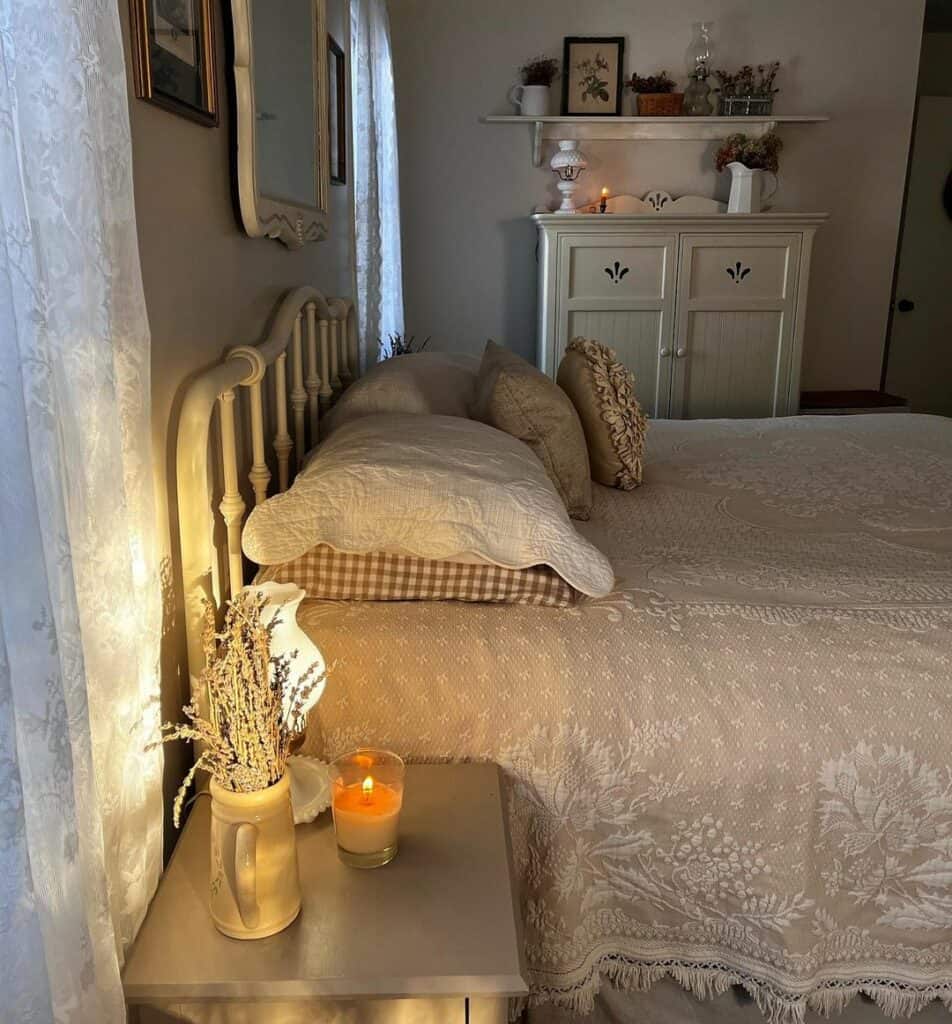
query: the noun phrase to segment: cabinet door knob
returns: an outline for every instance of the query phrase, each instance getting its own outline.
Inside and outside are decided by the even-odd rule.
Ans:
[[[913,311],[915,308],[915,304],[912,300],[906,299],[900,299],[897,305],[898,311],[904,313]]]
[[[660,356],[663,358],[668,358],[671,354],[670,348],[665,347],[660,348]]]
[[[687,353],[687,348],[678,348],[676,351],[676,358],[682,359],[686,357]]]

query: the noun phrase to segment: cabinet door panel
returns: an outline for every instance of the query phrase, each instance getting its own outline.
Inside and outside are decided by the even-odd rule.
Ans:
[[[648,232],[641,235],[607,230],[600,232],[569,232],[559,239],[557,299],[557,336],[553,374],[570,340],[578,335],[597,340],[615,349],[621,361],[635,373],[638,398],[650,416],[667,416],[670,394],[670,361],[660,356],[662,347],[669,351],[674,324],[674,285],[677,245],[677,235]]]
[[[569,251],[568,294],[569,299],[587,299],[596,298],[612,300],[626,299],[646,302],[661,301],[665,293],[666,262],[673,240],[668,238],[648,239],[626,244],[626,239],[599,238],[594,240],[574,239]]]
[[[791,283],[791,267],[796,259],[798,244],[796,236],[738,236],[732,239],[728,237],[713,237],[708,241],[692,243],[690,250],[690,262],[684,269],[689,273],[690,287],[689,296],[691,300],[718,299],[732,301],[773,300],[782,302],[786,300]]]
[[[690,313],[687,324],[686,355],[675,360],[674,391],[678,405],[674,415],[684,418],[713,418],[726,417],[749,418],[773,416],[784,331],[784,313],[772,311],[733,312],[729,311],[699,311]]]
[[[670,388],[671,358],[659,356],[665,333],[664,313],[655,310],[617,311],[575,310],[569,313],[569,337],[594,338],[615,349],[620,361],[634,372],[637,398],[645,412],[654,417],[667,415],[667,400]]]
[[[681,239],[674,369],[672,374],[671,415],[684,418],[733,417],[742,418],[783,415],[796,410],[796,396],[791,399],[790,388],[801,237],[795,234],[778,235],[749,233],[732,235],[684,234]]]

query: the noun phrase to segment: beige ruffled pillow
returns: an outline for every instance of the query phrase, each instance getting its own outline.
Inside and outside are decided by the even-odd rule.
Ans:
[[[642,482],[642,466],[647,422],[634,393],[634,375],[618,361],[614,350],[597,341],[577,338],[570,342],[557,374],[558,385],[568,394],[579,415],[587,442],[593,480],[605,485],[631,491]]]
[[[583,520],[589,519],[592,505],[591,475],[585,434],[573,403],[557,384],[522,358],[489,340],[484,353],[476,385],[472,417],[525,442],[539,458],[572,518]]]

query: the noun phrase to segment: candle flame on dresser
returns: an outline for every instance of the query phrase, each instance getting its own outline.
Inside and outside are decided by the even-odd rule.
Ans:
[[[362,790],[363,802],[368,804],[372,801],[374,790],[374,779],[369,775],[362,781]]]

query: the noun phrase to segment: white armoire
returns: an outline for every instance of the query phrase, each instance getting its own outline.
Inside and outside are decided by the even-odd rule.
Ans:
[[[692,214],[659,212],[631,214],[534,214],[539,234],[539,316],[538,365],[553,378],[569,341],[576,336],[592,337],[612,347],[635,374],[638,399],[651,416],[671,418],[762,417],[794,414],[798,411],[801,355],[813,237],[826,214]]]

